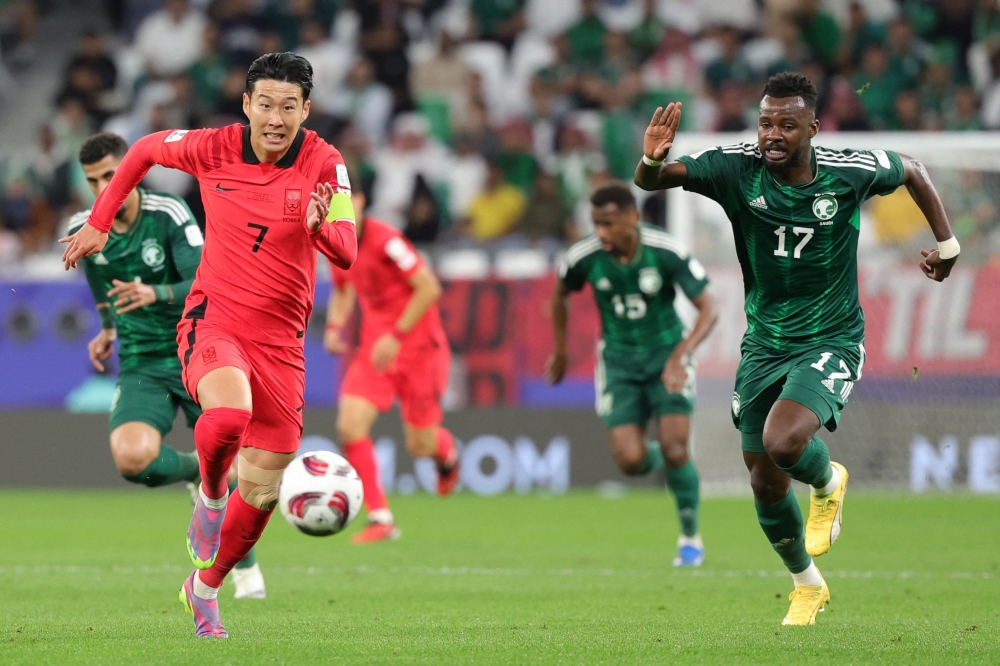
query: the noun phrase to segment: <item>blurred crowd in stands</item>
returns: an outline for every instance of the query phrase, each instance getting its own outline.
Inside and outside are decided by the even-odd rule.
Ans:
[[[109,0],[105,14],[83,30],[50,110],[40,109],[36,151],[22,164],[7,164],[0,212],[6,243],[0,239],[0,256],[50,249],[67,215],[92,201],[74,156],[86,136],[99,129],[117,132],[130,142],[147,133],[168,128],[214,127],[241,121],[246,68],[261,53],[290,49],[310,59],[315,71],[312,113],[307,124],[337,146],[360,175],[374,214],[402,229],[415,242],[491,243],[514,246],[565,243],[590,232],[587,193],[609,178],[630,180],[641,149],[641,135],[655,107],[667,101],[684,101],[683,131],[752,131],[763,82],[773,73],[794,69],[806,73],[821,91],[818,113],[824,131],[968,131],[1000,128],[1000,2],[993,0],[377,0]],[[31,61],[37,10],[32,0],[0,0],[0,46],[8,70]],[[976,172],[981,181],[964,212],[963,240],[997,229],[996,174]],[[190,177],[156,169],[146,178],[148,187],[180,194],[199,215],[201,201]],[[664,225],[663,197],[645,199],[642,213],[649,222]]]

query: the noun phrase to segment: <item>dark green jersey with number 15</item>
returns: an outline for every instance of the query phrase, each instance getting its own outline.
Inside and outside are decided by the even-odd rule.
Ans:
[[[815,176],[810,182],[789,186],[778,181],[765,167],[758,146],[752,142],[712,148],[680,159],[689,173],[684,188],[719,202],[732,223],[745,286],[745,308],[748,322],[747,339],[782,352],[821,342],[850,345],[864,341],[864,317],[858,298],[857,255],[861,205],[872,196],[890,193],[903,183],[904,169],[899,156],[889,151],[833,150],[814,146],[812,160]]]
[[[184,200],[171,195],[151,193],[140,188],[140,214],[124,234],[110,231],[107,243],[102,252],[81,260],[96,304],[110,303],[107,295],[115,279],[125,282],[138,280],[161,291],[166,297],[148,306],[123,314],[115,313],[121,368],[130,368],[153,362],[179,363],[177,356],[176,327],[183,313],[184,301],[200,262],[203,236]],[[90,211],[85,211],[70,218],[69,233],[75,234],[88,219]]]
[[[708,282],[704,269],[674,237],[655,227],[639,225],[639,245],[630,263],[623,264],[611,254],[603,250],[595,235],[583,239],[569,249],[560,271],[560,280],[569,291],[578,291],[588,282],[592,285],[602,324],[602,338],[610,349],[654,349],[677,344],[683,337],[683,326],[675,311],[674,300],[678,286],[690,300],[700,295]]]

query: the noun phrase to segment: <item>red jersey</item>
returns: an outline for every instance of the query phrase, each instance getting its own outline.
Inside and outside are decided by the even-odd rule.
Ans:
[[[361,348],[370,347],[381,335],[391,332],[414,292],[408,280],[426,264],[409,241],[396,229],[371,217],[366,217],[361,227],[357,260],[349,271],[332,265],[333,282],[338,288],[350,284],[354,285],[362,314]],[[443,346],[447,344],[438,306],[433,304],[405,338],[404,348],[414,348],[436,342]]]
[[[132,145],[108,187],[97,200],[88,223],[105,232],[125,199],[154,163],[182,170],[198,178],[206,214],[206,237],[201,261],[185,307],[200,307],[207,323],[220,325],[254,341],[281,346],[301,346],[313,305],[317,249],[343,269],[351,266],[357,254],[356,232],[351,218],[322,223],[317,231],[310,233],[303,222],[311,194],[319,182],[329,183],[345,194],[351,190],[341,153],[310,130],[300,129],[286,155],[275,164],[261,164],[251,148],[249,127],[236,124],[217,129],[164,131],[148,135]]]

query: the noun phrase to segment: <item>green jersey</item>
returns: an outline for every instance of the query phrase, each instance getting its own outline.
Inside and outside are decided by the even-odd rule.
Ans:
[[[110,231],[107,243],[102,252],[82,260],[86,276],[97,305],[109,304],[118,330],[120,362],[122,368],[136,367],[150,360],[177,360],[176,326],[183,313],[184,303],[200,261],[203,237],[185,201],[171,195],[153,193],[140,189],[140,214],[124,234]],[[157,303],[120,315],[115,312],[107,293],[113,286],[113,279],[121,281],[138,281],[153,286],[157,296]],[[84,211],[71,218],[69,225],[70,235],[79,230],[88,219],[90,211]]]
[[[674,237],[654,227],[640,224],[638,247],[632,260],[625,265],[603,249],[596,236],[590,236],[574,244],[568,251],[560,272],[561,283],[570,291],[578,291],[588,282],[592,285],[602,324],[602,337],[607,347],[614,349],[651,349],[677,344],[683,337],[683,326],[673,306],[677,286],[692,300],[700,295],[708,282],[705,270]]]
[[[857,257],[861,205],[872,196],[890,193],[903,183],[904,169],[899,156],[890,151],[833,150],[821,147],[813,148],[812,162],[815,176],[810,182],[789,186],[780,182],[765,168],[759,148],[754,142],[712,148],[680,159],[687,168],[686,189],[718,201],[731,221],[745,285],[745,307],[748,323],[746,338],[775,350],[786,351],[821,341],[845,345],[862,343],[864,335],[864,317],[858,298]]]

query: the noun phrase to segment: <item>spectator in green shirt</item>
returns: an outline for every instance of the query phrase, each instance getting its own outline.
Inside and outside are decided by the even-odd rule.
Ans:
[[[580,66],[590,68],[595,68],[599,66],[604,55],[604,39],[606,28],[597,16],[597,0],[583,0],[582,7],[582,19],[569,30],[566,35],[570,43],[570,54],[571,62]]]
[[[721,56],[707,66],[705,73],[705,81],[714,93],[718,93],[724,84],[732,82],[742,85],[750,82],[753,76],[751,68],[742,54],[739,30],[732,27],[724,27],[719,32],[719,41],[721,48]]]
[[[898,74],[893,74],[889,67],[889,61],[885,48],[877,44],[872,44],[865,50],[862,60],[862,68],[853,76],[852,85],[858,92],[873,129],[884,129],[890,126],[894,120],[896,95],[905,87],[905,83]]]
[[[979,101],[974,90],[968,86],[962,86],[956,92],[953,105],[946,115],[945,129],[951,131],[980,131],[985,129],[979,114]]]
[[[666,25],[656,14],[657,0],[644,0],[644,15],[642,20],[630,33],[629,38],[630,44],[640,60],[644,61],[654,54],[658,48],[666,30]]]
[[[524,11],[526,0],[472,0],[470,9],[478,27],[478,34],[481,39],[499,42],[509,51],[518,35],[525,27]]]
[[[797,18],[802,34],[802,38],[813,51],[819,60],[828,68],[836,64],[840,41],[840,29],[834,18],[829,14],[822,10],[820,0],[802,0]]]

